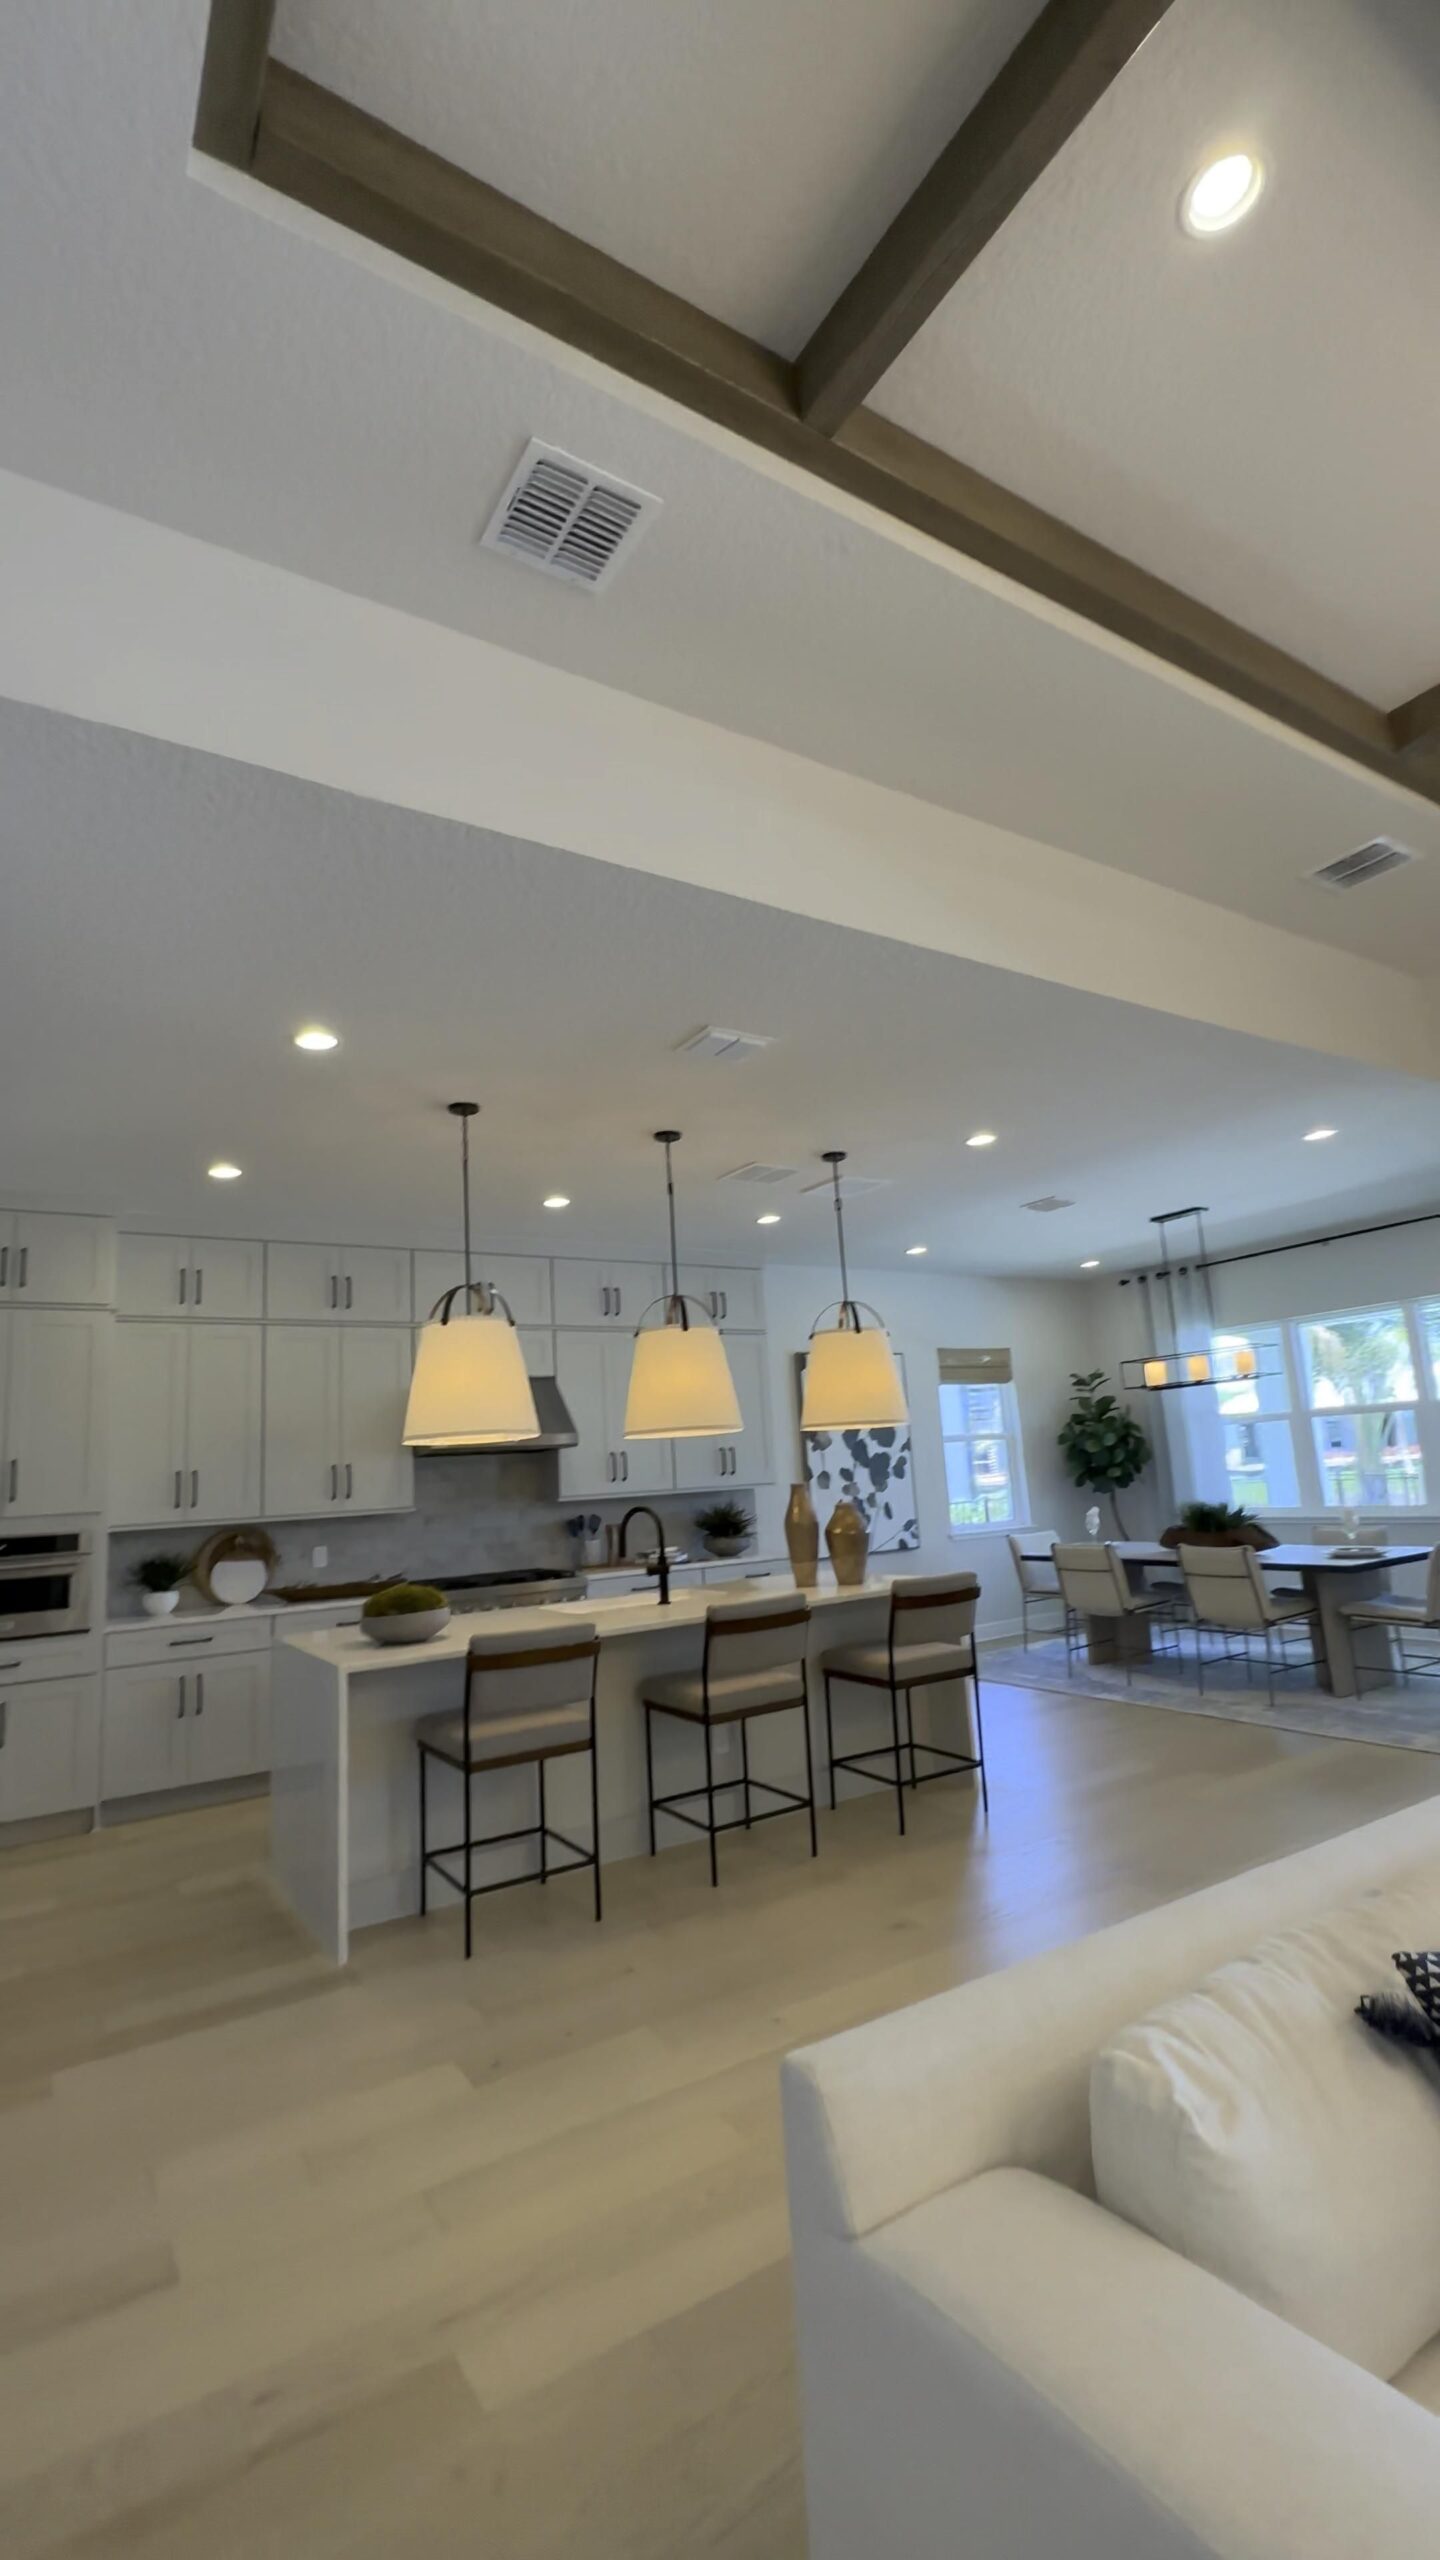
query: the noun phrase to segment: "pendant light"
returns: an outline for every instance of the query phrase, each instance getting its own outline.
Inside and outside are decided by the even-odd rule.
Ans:
[[[487,1284],[472,1281],[469,1169],[469,1122],[480,1110],[475,1102],[453,1102],[446,1108],[460,1123],[465,1281],[438,1298],[420,1335],[402,1437],[406,1447],[437,1450],[495,1446],[538,1437],[540,1426],[522,1349],[508,1304]]]
[[[724,1437],[736,1435],[744,1427],[723,1341],[696,1302],[680,1292],[671,1150],[682,1133],[668,1129],[653,1134],[665,1153],[670,1252],[670,1290],[646,1309],[636,1333],[624,1423],[626,1439]],[[646,1317],[663,1308],[660,1323],[647,1326]]]
[[[832,1308],[824,1309],[810,1332],[801,1411],[801,1431],[815,1432],[895,1426],[908,1422],[908,1404],[889,1337],[875,1309],[854,1300],[850,1294],[844,1233],[840,1173],[846,1152],[831,1149],[821,1159],[831,1167],[842,1292],[833,1326],[823,1325]],[[866,1313],[875,1320],[868,1330],[862,1322]]]
[[[1168,1260],[1153,1276],[1163,1290],[1165,1326],[1169,1336],[1169,1348],[1158,1345],[1120,1363],[1121,1385],[1127,1390],[1169,1391],[1196,1386],[1250,1384],[1278,1373],[1260,1369],[1254,1345],[1242,1341],[1225,1350],[1214,1349],[1216,1321],[1203,1221],[1207,1211],[1202,1204],[1152,1217],[1164,1250],[1169,1251],[1169,1227],[1187,1222],[1193,1223],[1194,1245],[1190,1262]],[[1138,1293],[1145,1299],[1149,1276],[1144,1271],[1133,1276]],[[1181,1339],[1182,1332],[1199,1339],[1204,1347],[1184,1348]]]

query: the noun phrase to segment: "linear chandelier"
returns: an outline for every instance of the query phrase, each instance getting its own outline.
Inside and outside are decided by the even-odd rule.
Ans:
[[[1159,1215],[1150,1220],[1160,1231],[1162,1247],[1168,1247],[1168,1228],[1183,1221],[1193,1221],[1196,1247],[1190,1260],[1177,1263],[1168,1258],[1153,1276],[1163,1287],[1170,1348],[1154,1348],[1120,1362],[1121,1385],[1127,1390],[1166,1391],[1199,1386],[1247,1383],[1276,1373],[1260,1370],[1254,1346],[1244,1343],[1222,1353],[1214,1348],[1216,1323],[1203,1223],[1206,1208],[1196,1205]],[[1205,1348],[1185,1350],[1179,1335],[1184,1324],[1203,1331]],[[1147,1291],[1150,1274],[1132,1275],[1139,1291]]]

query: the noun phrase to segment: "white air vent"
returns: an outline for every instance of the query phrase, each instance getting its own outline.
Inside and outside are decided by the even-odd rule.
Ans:
[[[774,1045],[772,1036],[748,1034],[736,1030],[705,1026],[675,1043],[677,1051],[707,1060],[722,1060],[731,1064]]]
[[[1075,1205],[1072,1200],[1055,1195],[1044,1195],[1021,1204],[1025,1209],[1040,1214],[1049,1214],[1067,1209]]]
[[[840,1189],[842,1200],[847,1201],[860,1198],[888,1186],[890,1178],[866,1176],[845,1170],[840,1176]],[[802,1192],[808,1195],[818,1192],[833,1193],[832,1176],[828,1172],[819,1180],[802,1185]]]
[[[608,583],[623,554],[628,560],[662,501],[556,449],[531,440],[480,539],[480,546],[504,552],[542,571],[597,591]]]
[[[1378,838],[1312,872],[1309,876],[1325,887],[1341,890],[1351,889],[1373,880],[1392,870],[1408,865],[1417,858],[1413,852],[1386,839]]]
[[[717,1178],[720,1182],[733,1182],[764,1187],[786,1183],[794,1179],[796,1168],[757,1162],[750,1162],[729,1171]]]

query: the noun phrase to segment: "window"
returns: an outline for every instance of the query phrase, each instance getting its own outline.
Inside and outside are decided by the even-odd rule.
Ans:
[[[1211,1425],[1233,1503],[1250,1510],[1300,1508],[1300,1497],[1291,1414],[1291,1396],[1282,1331],[1276,1326],[1215,1334],[1212,1347],[1218,1364],[1232,1365],[1250,1355],[1254,1374],[1216,1384],[1214,1391],[1219,1427]]]
[[[1395,1307],[1314,1318],[1297,1326],[1322,1503],[1331,1508],[1415,1507],[1425,1503],[1426,1490],[1418,1427],[1416,1365],[1404,1309]]]
[[[1025,1502],[1018,1422],[1008,1351],[940,1351],[939,1404],[951,1535],[1012,1523],[1023,1517]]]

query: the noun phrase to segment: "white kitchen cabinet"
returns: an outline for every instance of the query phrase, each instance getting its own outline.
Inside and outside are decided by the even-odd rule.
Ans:
[[[268,1330],[265,1406],[265,1513],[269,1516],[315,1516],[330,1510],[400,1510],[413,1500],[413,1458],[400,1441],[411,1372],[411,1337],[409,1328],[272,1325]]]
[[[100,1792],[103,1802],[165,1791],[185,1784],[185,1743],[184,1726],[188,1673],[154,1664],[107,1670],[105,1677],[100,1760]]]
[[[106,1671],[102,1720],[100,1793],[106,1802],[259,1773],[269,1766],[270,1653],[268,1643],[234,1652],[207,1653],[203,1661],[177,1653],[169,1662],[112,1665]]]
[[[757,1269],[735,1266],[680,1266],[681,1291],[698,1300],[713,1323],[723,1329],[762,1330],[765,1319],[762,1273]]]
[[[273,1320],[411,1324],[411,1258],[408,1249],[271,1243],[267,1257],[266,1314]]]
[[[556,1360],[554,1332],[548,1328],[516,1326],[528,1375],[532,1378],[555,1375]]]
[[[556,1378],[577,1427],[577,1445],[559,1452],[559,1490],[562,1501],[606,1495],[639,1497],[673,1490],[674,1478],[669,1441],[625,1440],[623,1428],[632,1352],[629,1336],[560,1331],[556,1337]]]
[[[517,1326],[549,1326],[552,1320],[551,1266],[547,1257],[493,1254],[480,1249],[472,1253],[472,1278],[488,1283],[505,1299]],[[435,1303],[447,1291],[464,1283],[464,1253],[457,1251],[417,1251],[414,1255],[414,1310],[417,1322],[427,1319]]]
[[[666,1283],[659,1263],[556,1260],[553,1266],[555,1323],[567,1327],[622,1327],[632,1333],[648,1305],[661,1295]]]
[[[753,1486],[774,1480],[766,1373],[767,1345],[764,1336],[726,1335],[725,1349],[740,1408],[743,1428],[736,1434],[674,1442],[676,1486],[682,1489],[719,1491],[729,1484]]]
[[[264,1246],[260,1241],[206,1238],[190,1239],[122,1233],[118,1239],[117,1305],[122,1316],[223,1320],[260,1319],[264,1305]]]
[[[115,1236],[109,1219],[66,1214],[0,1211],[0,1298],[23,1305],[54,1304],[104,1308],[113,1304],[115,1292]]]
[[[256,1516],[261,1498],[262,1327],[178,1322],[166,1325],[122,1323],[115,1328],[111,1492],[112,1520],[116,1526],[243,1520]]]
[[[97,1796],[100,1680],[96,1675],[0,1685],[0,1824],[93,1807]]]
[[[13,1308],[0,1315],[0,1411],[4,1421],[0,1446],[0,1514],[12,1518],[96,1512],[104,1509],[107,1411],[105,1354],[112,1327],[109,1317],[70,1309]]]
[[[269,1767],[270,1655],[268,1649],[212,1658],[185,1675],[183,1733],[184,1784],[198,1785],[257,1773]]]

